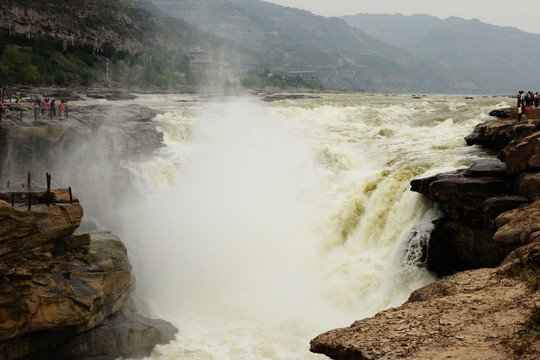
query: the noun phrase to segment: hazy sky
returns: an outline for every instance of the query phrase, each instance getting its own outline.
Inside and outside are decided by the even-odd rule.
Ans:
[[[277,4],[307,10],[318,15],[331,16],[353,15],[360,13],[382,13],[389,14],[400,13],[404,15],[419,14],[433,15],[443,19],[451,16],[455,16],[467,19],[477,18],[483,22],[500,26],[513,26],[525,31],[540,34],[540,22],[538,18],[540,11],[540,1],[480,0],[402,0],[398,1],[370,0],[265,0]]]

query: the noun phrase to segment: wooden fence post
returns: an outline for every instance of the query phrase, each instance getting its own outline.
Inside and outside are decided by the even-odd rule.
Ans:
[[[11,194],[11,206],[14,207],[14,200],[15,196],[13,192]]]
[[[31,173],[29,170],[28,174],[27,183],[27,189],[29,193],[31,190]]]
[[[28,211],[32,210],[31,209],[32,194],[30,193],[28,193]]]
[[[48,173],[46,173],[47,186],[46,199],[46,204],[48,207],[50,203],[50,199],[51,181],[51,175]]]
[[[73,202],[72,195],[72,191],[71,187],[68,188],[69,192],[70,204],[74,203]]]

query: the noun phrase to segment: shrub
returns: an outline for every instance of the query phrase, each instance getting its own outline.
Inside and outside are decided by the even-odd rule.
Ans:
[[[32,64],[32,57],[28,52],[20,51],[15,48],[8,48],[3,52],[1,59],[2,64],[5,66],[5,72],[7,73],[5,77],[7,83],[11,84],[20,83],[25,83],[29,84],[34,83],[39,83],[43,80],[37,67]]]

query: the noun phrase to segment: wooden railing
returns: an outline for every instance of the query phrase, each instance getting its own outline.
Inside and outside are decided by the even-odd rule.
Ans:
[[[19,175],[2,175],[1,178],[3,178],[0,184],[0,199],[9,203],[13,206],[17,204],[28,204],[28,209],[30,212],[32,204],[44,204],[48,206],[54,202],[55,196],[51,190],[52,183],[55,182],[55,189],[67,189],[69,196],[69,202],[73,204],[73,199],[71,187],[66,186],[61,183],[57,179],[53,179],[51,174],[47,173],[45,175],[45,184],[41,181],[37,181],[36,177],[29,171],[27,175],[23,181],[23,176]]]

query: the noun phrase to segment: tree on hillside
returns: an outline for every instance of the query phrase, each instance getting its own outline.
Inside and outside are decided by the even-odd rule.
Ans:
[[[0,59],[2,64],[0,68],[0,77],[4,79],[8,84],[25,83],[40,83],[41,77],[37,67],[32,64],[31,54],[21,51],[15,48],[11,47],[4,51]]]

